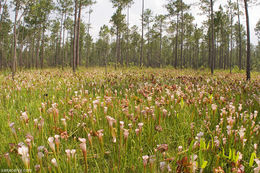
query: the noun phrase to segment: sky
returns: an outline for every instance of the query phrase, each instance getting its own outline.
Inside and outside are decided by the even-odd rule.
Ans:
[[[111,26],[110,21],[111,17],[115,11],[110,0],[95,0],[98,2],[92,6],[93,11],[91,15],[91,25],[90,34],[92,34],[95,40],[98,36],[99,31],[101,26],[105,24]],[[250,26],[251,38],[251,42],[256,45],[258,41],[254,31],[257,21],[260,20],[260,5],[256,6],[252,6],[249,8]],[[134,25],[141,26],[141,20],[142,0],[134,0],[134,4],[131,7],[129,12],[130,14],[129,20],[130,22],[130,27]],[[167,10],[163,7],[167,2],[167,0],[145,0],[145,9],[150,8],[153,12],[153,14],[166,14]],[[198,14],[200,13],[199,6],[192,6],[191,12],[195,17],[194,24],[198,24],[198,26],[201,26],[202,21],[206,19],[205,17]],[[220,4],[224,7],[226,0],[217,0],[213,9],[217,11]],[[82,19],[86,24],[88,21],[87,13],[88,9],[84,9]],[[185,4],[190,4],[195,2],[199,2],[199,0],[184,0]],[[245,25],[246,21],[244,16],[241,16],[241,24]],[[244,12],[243,5],[239,9]],[[236,23],[237,16],[234,20]],[[126,15],[126,10],[124,12]]]

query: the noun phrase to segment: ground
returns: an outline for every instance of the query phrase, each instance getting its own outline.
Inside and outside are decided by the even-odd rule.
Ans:
[[[7,170],[26,169],[35,172],[126,172],[193,172],[197,171],[210,172],[219,171],[232,172],[252,172],[260,168],[259,158],[260,154],[259,144],[260,132],[259,116],[260,104],[260,73],[253,73],[251,82],[245,81],[245,73],[216,72],[212,77],[208,71],[176,70],[170,68],[164,69],[141,69],[135,68],[114,70],[110,68],[95,68],[91,69],[81,69],[74,74],[70,69],[63,70],[53,69],[24,71],[17,73],[14,81],[8,72],[3,72],[0,76],[0,165],[0,173]]]

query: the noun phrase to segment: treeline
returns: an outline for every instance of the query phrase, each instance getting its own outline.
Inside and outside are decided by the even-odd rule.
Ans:
[[[246,23],[241,23],[241,17],[245,12],[247,0],[242,1],[238,0],[228,0],[228,4],[213,8],[215,2],[211,0],[202,0],[198,1],[201,15],[207,16],[207,20],[204,21],[202,26],[198,27],[195,19],[191,12],[194,4],[187,4],[180,0],[168,0],[164,8],[168,11],[167,15],[156,14],[150,9],[146,9],[143,0],[142,14],[140,17],[141,27],[135,26],[130,27],[129,20],[129,10],[134,0],[111,0],[115,12],[110,21],[111,27],[105,25],[100,28],[99,35],[97,39],[90,35],[92,6],[95,2],[91,0],[59,0],[55,1],[49,0],[0,0],[0,69],[12,68],[14,74],[16,69],[33,68],[58,67],[71,67],[75,70],[80,66],[101,66],[112,65],[116,68],[120,66],[132,66],[159,67],[172,66],[176,68],[192,68],[196,69],[211,68],[212,73],[214,69],[227,69],[231,71],[235,68],[240,69],[246,69],[248,60],[247,53],[249,52],[251,56],[249,69],[260,70],[260,45],[248,45]],[[260,41],[260,20],[255,28]],[[83,13],[87,15],[82,19]]]

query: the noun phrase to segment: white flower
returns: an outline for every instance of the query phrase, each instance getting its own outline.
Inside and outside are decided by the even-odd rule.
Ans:
[[[39,160],[41,160],[44,156],[45,155],[41,152],[37,152],[39,153],[37,155]]]
[[[120,129],[123,129],[124,127],[124,122],[122,121],[120,121]]]
[[[258,167],[254,168],[254,173],[259,173],[260,171],[260,160],[258,159],[254,159],[255,163],[256,161],[257,166]]]
[[[144,124],[142,123],[138,123],[139,130],[140,129],[142,128]]]
[[[28,168],[30,163],[29,155],[28,151],[29,151],[28,147],[24,145],[20,145],[22,146],[18,148],[18,155],[19,153],[22,157],[22,160],[26,167]]]
[[[83,152],[86,152],[86,139],[84,138],[79,138],[80,143],[81,141],[80,147]]]
[[[50,147],[52,150],[52,151],[56,151],[55,150],[54,138],[53,137],[49,137],[48,139],[48,143]]]
[[[68,160],[70,160],[71,150],[69,149],[67,149],[65,150]]]
[[[22,145],[22,146],[18,148],[18,154],[19,154],[23,156],[27,155],[28,153],[28,147],[24,145]]]
[[[76,157],[75,156],[76,151],[77,150],[73,149],[71,151],[72,158]]]
[[[143,163],[144,166],[145,168],[148,162],[149,156],[147,155],[143,156],[142,155]]]
[[[211,107],[214,112],[217,108],[217,105],[216,104],[212,104]]]
[[[160,162],[160,167],[161,171],[165,171],[164,170],[166,167],[166,162]]]
[[[58,166],[57,162],[55,158],[54,157],[51,161],[51,162],[55,167],[59,167]]]

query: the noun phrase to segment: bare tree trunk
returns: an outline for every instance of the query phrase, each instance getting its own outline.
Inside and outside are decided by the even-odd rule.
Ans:
[[[13,60],[12,69],[12,78],[14,79],[15,74],[17,69],[17,57],[16,53],[17,55],[16,46],[17,42],[16,33],[16,29],[18,14],[19,10],[20,2],[21,1],[17,0],[15,10],[15,19],[14,23],[13,36],[14,46],[13,44],[14,52]]]
[[[181,70],[183,66],[183,39],[184,25],[183,27],[184,23],[183,8],[183,4],[182,3],[184,2],[181,1],[181,53],[180,57],[181,65]]]
[[[81,12],[82,0],[80,0],[79,7],[78,17],[77,22],[77,35],[76,50],[76,67],[79,67],[80,65],[80,59],[79,48],[80,44],[79,46],[80,42],[80,26],[81,20],[80,22],[81,18]]]
[[[143,51],[144,37],[144,0],[142,0],[142,33],[141,44],[140,59],[140,68],[142,66],[143,56]]]
[[[87,39],[86,47],[87,51],[86,56],[86,67],[88,67],[89,61],[89,53],[91,44],[88,45],[88,41]],[[89,7],[89,11],[88,14],[89,12],[88,21],[87,35],[89,38],[90,34],[89,35],[90,32],[90,23],[91,19],[90,21],[91,17],[91,13],[92,13],[91,7]]]
[[[247,35],[247,65],[246,72],[247,80],[250,80],[251,76],[250,78],[250,35],[249,20],[248,7],[247,0],[244,0],[245,8],[246,19]]]
[[[2,26],[2,22],[4,10],[5,5],[6,7],[7,0],[5,0],[4,4],[2,6],[2,1],[0,1],[0,15],[1,13],[0,20],[0,31],[1,33]],[[4,42],[3,41],[1,42],[0,40],[0,48],[1,52],[0,57],[0,71],[2,69],[3,63],[4,58],[2,57],[4,57],[4,53],[3,50],[4,52],[3,46]]]
[[[129,59],[128,61],[129,55],[129,5],[127,8],[127,36],[126,51],[126,67],[128,67],[128,63]]]
[[[176,36],[175,51],[175,68],[177,68],[178,53],[178,37],[179,27],[178,29],[179,21],[179,15],[177,12],[177,17],[176,32]]]
[[[117,69],[118,62],[120,57],[119,46],[120,42],[119,44],[119,38],[120,40],[119,35],[119,30],[117,26],[116,37],[116,58],[115,69]]]
[[[76,34],[77,30],[77,0],[75,0],[75,8],[74,23],[74,30],[73,45],[73,62],[72,64],[73,68],[73,72],[75,72],[76,66],[76,38],[77,32]]]
[[[238,26],[239,40],[239,68],[241,71],[242,67],[242,41],[241,32],[240,15],[239,5],[239,1],[237,0],[237,4],[238,16]]]
[[[160,46],[159,59],[159,67],[161,67],[162,63],[162,22],[161,20],[160,27]]]
[[[63,29],[62,33],[63,31],[63,36],[62,40],[63,38],[62,45],[62,71],[64,69],[64,65],[65,51],[66,50],[64,46],[65,46],[65,42],[64,44],[65,40],[65,32],[64,21],[63,24],[62,31]],[[65,21],[67,16],[66,15],[67,15],[65,11],[65,16],[64,19]]]
[[[214,74],[214,55],[215,51],[213,50],[215,50],[214,41],[214,21],[213,6],[213,0],[210,0],[211,12],[211,74]]]
[[[232,72],[232,61],[233,53],[232,55],[233,51],[232,53],[233,47],[233,14],[232,16],[233,11],[231,11],[231,17],[230,15],[231,19],[231,27],[230,25],[231,29],[231,41],[230,39],[231,43],[230,48],[231,46],[230,55],[230,75]]]
[[[149,66],[150,68],[151,64],[151,52],[150,37],[150,22],[148,18],[148,24],[147,22],[148,30],[148,35],[147,33],[148,37],[147,39],[148,41],[147,45],[149,50],[147,52],[147,58],[148,56],[147,60],[148,58],[148,63],[147,63]]]
[[[59,65],[61,60],[62,70],[63,68],[63,60],[64,56],[63,58],[62,48],[63,49],[61,45],[63,43],[61,43],[63,31],[64,16],[63,12],[62,14],[61,23],[60,29],[59,42]]]
[[[43,26],[42,32],[41,45],[41,53],[40,62],[41,70],[43,68],[44,54],[44,38],[45,40],[44,35],[45,31],[45,27]]]
[[[40,46],[41,34],[41,28],[38,32],[37,42],[36,49],[36,70],[38,67],[38,62],[40,50]]]

